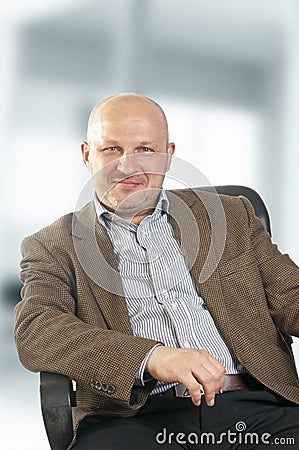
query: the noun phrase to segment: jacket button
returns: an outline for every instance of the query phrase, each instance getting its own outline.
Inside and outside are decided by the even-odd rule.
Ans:
[[[101,390],[102,388],[102,383],[99,381],[92,380],[91,383],[91,387],[97,390]]]
[[[107,393],[109,394],[113,394],[116,390],[115,386],[113,385],[108,385]]]

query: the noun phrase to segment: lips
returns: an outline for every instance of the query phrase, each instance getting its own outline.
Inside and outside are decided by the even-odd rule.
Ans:
[[[129,177],[125,178],[114,180],[113,181],[114,184],[119,184],[126,187],[135,187],[144,184],[142,180],[140,178],[132,177]]]

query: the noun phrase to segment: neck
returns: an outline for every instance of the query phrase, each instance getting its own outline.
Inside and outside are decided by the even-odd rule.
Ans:
[[[154,208],[150,209],[148,209],[139,213],[138,214],[131,217],[128,217],[124,215],[118,215],[121,217],[136,225],[139,225],[142,221],[145,218],[150,215],[154,212]]]
[[[126,212],[122,213],[119,211],[116,212],[116,211],[106,207],[108,209],[115,214],[121,218],[136,225],[139,225],[142,221],[143,219],[152,214],[155,210],[154,208],[150,208],[143,211],[141,211],[134,215],[130,215],[125,213]]]

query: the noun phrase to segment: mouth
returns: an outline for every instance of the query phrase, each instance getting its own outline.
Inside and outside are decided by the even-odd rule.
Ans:
[[[139,186],[143,185],[143,181],[142,181],[139,179],[131,177],[129,177],[125,178],[116,180],[113,181],[114,186],[119,185],[126,188],[135,188]]]

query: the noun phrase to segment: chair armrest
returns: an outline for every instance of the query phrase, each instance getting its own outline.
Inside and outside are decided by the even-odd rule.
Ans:
[[[40,394],[42,414],[51,450],[65,450],[72,439],[73,433],[72,408],[74,404],[74,394],[72,382],[68,377],[59,374],[46,372],[40,372]]]

